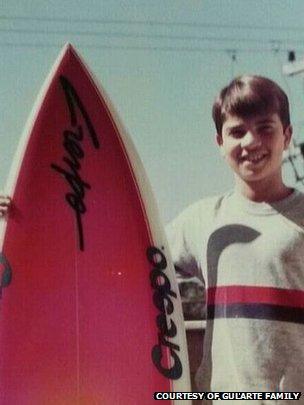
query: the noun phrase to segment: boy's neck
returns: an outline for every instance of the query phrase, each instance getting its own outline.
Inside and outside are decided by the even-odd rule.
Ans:
[[[248,183],[237,177],[235,184],[236,191],[248,199],[255,202],[265,202],[269,203],[281,200],[289,196],[293,191],[293,189],[286,186],[283,181],[265,182],[256,182]]]

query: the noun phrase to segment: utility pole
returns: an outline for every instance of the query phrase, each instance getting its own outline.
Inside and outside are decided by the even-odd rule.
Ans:
[[[304,174],[300,175],[297,164],[300,160],[302,164],[301,166],[303,167],[304,159],[304,142],[299,143],[293,142],[293,146],[292,151],[288,153],[287,157],[283,161],[284,163],[288,162],[290,163],[294,173],[296,183],[300,183],[304,186]],[[282,66],[282,73],[287,76],[294,76],[299,74],[304,73],[304,59],[300,61],[296,61],[296,56],[295,51],[290,50],[292,51],[288,51],[288,63]]]

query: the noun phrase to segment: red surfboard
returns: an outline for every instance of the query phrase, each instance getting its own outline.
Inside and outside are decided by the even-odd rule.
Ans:
[[[0,403],[4,405],[90,404],[152,404],[155,391],[191,391],[185,337],[180,300],[167,245],[150,187],[140,161],[132,144],[102,88],[96,84],[84,63],[71,46],[67,45],[60,54],[39,96],[20,143],[10,174],[6,192],[12,196],[13,204],[8,220],[1,223],[0,288]]]

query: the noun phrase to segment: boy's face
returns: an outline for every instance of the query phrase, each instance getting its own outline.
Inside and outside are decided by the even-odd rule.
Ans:
[[[271,113],[270,114],[253,116],[248,118],[244,118],[233,115],[229,115],[223,125],[222,134],[217,136],[217,141],[222,153],[236,175],[247,183],[251,182],[281,178],[282,155],[284,150],[287,149],[291,139],[292,129],[289,125],[284,131],[283,125],[277,113]]]

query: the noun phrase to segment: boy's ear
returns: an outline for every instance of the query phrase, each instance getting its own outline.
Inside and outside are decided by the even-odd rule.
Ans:
[[[289,146],[291,140],[293,129],[291,125],[290,125],[285,129],[284,134],[285,139],[284,142],[284,149],[287,150]]]
[[[216,135],[216,140],[217,144],[220,149],[220,153],[223,157],[225,156],[225,152],[223,146],[222,148],[223,144],[223,140],[221,135],[219,134]]]
[[[222,146],[223,142],[222,136],[220,134],[216,134],[216,139],[218,146]]]

